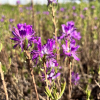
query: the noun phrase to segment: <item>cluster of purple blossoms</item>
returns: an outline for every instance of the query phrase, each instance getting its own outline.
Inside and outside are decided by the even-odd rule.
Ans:
[[[44,11],[43,14],[48,15],[49,15],[49,12],[48,11]]]
[[[48,0],[49,5],[50,3],[54,3],[55,4],[56,3],[57,5],[57,0]]]
[[[40,57],[43,63],[44,61],[45,63],[47,68],[46,71],[47,75],[47,79],[51,81],[52,80],[56,78],[60,75],[60,73],[55,71],[55,67],[58,68],[58,64],[56,60],[55,61],[56,53],[55,55],[54,51],[56,48],[55,44],[55,40],[51,39],[48,39],[46,44],[42,45],[41,40],[40,36],[37,41],[39,41],[34,44],[36,44],[35,48],[37,49],[35,50],[34,50],[31,52],[32,56],[32,60],[34,61],[35,60],[37,65],[37,62],[38,64]],[[43,81],[45,78],[45,76],[43,72],[42,75]]]
[[[16,20],[13,19],[9,19],[9,22],[12,23]]]
[[[19,2],[21,1],[17,0],[16,3],[18,5],[21,3]]]
[[[78,61],[79,59],[77,56],[77,51],[79,47],[79,45],[76,45],[75,39],[76,40],[80,40],[81,38],[80,33],[79,31],[78,33],[76,29],[73,21],[69,21],[71,22],[67,22],[67,25],[63,24],[62,25],[62,31],[63,31],[61,36],[60,39],[64,39],[65,40],[65,44],[62,45],[63,51],[63,52],[66,56],[65,57],[67,57],[67,56],[70,57],[74,57],[74,59]]]
[[[95,6],[91,6],[92,9],[95,9]]]
[[[3,14],[2,17],[0,21],[3,22],[4,22],[5,18],[5,16]]]
[[[65,11],[65,8],[62,7],[61,9],[60,7],[60,11],[63,12]]]
[[[27,46],[28,48],[31,44],[31,43],[35,41],[35,36],[34,38],[35,31],[33,30],[31,25],[26,25],[26,23],[24,24],[18,24],[16,29],[14,26],[14,31],[12,33],[14,36],[14,38],[10,38],[15,41],[16,41],[16,45],[15,43],[14,48],[18,45],[21,47],[22,51],[26,48],[24,48],[25,46],[25,41],[27,38],[28,41],[28,45]]]
[[[71,80],[73,84],[77,85],[80,79],[79,74],[74,72],[71,73],[72,76],[72,80]]]
[[[82,10],[87,11],[88,9],[88,7],[86,7]]]
[[[74,6],[71,8],[74,10],[77,8]]]

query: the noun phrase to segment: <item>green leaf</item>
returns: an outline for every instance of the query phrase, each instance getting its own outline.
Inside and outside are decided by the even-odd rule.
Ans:
[[[63,87],[59,96],[57,100],[59,100],[62,96],[64,92],[66,85],[66,81],[63,85]]]
[[[2,49],[2,42],[0,45],[0,53]]]

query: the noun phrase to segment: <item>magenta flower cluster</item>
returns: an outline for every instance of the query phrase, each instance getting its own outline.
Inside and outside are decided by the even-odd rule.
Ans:
[[[16,29],[14,26],[14,31],[11,33],[15,36],[12,38],[11,39],[15,41],[14,49],[18,44],[21,47],[22,51],[27,49],[29,48],[28,47],[32,46],[33,43],[34,45],[34,47],[32,51],[31,50],[32,59],[36,65],[40,64],[40,62],[42,66],[44,62],[45,63],[47,68],[46,67],[47,79],[51,81],[55,79],[59,76],[60,76],[60,74],[58,70],[62,67],[59,67],[59,66],[55,58],[56,58],[56,54],[57,55],[55,51],[56,50],[56,46],[55,39],[48,39],[47,42],[48,43],[42,44],[41,37],[36,37],[35,35],[35,31],[33,30],[31,25],[26,25],[26,23],[24,24],[18,24]],[[65,44],[62,44],[63,52],[63,53],[65,56],[66,57],[72,57],[76,60],[80,60],[79,59],[77,56],[77,51],[79,47],[79,45],[76,45],[76,41],[74,40],[80,40],[81,38],[80,34],[76,29],[73,21],[69,21],[71,22],[67,22],[67,25],[63,24],[62,25],[62,33],[60,37],[58,37],[58,41],[65,40]],[[42,75],[43,81],[45,78],[45,76],[43,72]],[[26,39],[27,41],[27,46],[26,43]],[[43,68],[43,66],[40,67]],[[25,48],[26,46],[27,48]]]
[[[66,56],[64,57],[72,57],[76,60],[78,61],[79,59],[77,56],[77,51],[80,46],[78,45],[76,45],[76,41],[74,40],[80,40],[81,39],[80,32],[76,32],[78,31],[76,29],[73,21],[69,21],[71,22],[67,22],[67,25],[63,24],[62,25],[62,34],[60,38],[65,40],[65,44],[62,45],[64,55]]]
[[[27,39],[28,40],[28,44],[27,47],[29,47],[32,43],[33,42],[35,41],[35,36],[34,38],[35,32],[34,30],[33,30],[31,25],[26,25],[26,23],[24,24],[18,24],[16,29],[14,26],[14,31],[12,33],[14,36],[14,38],[10,38],[15,41],[14,49],[18,44],[21,48],[23,52],[24,48],[25,50],[24,46],[25,48],[25,40]]]

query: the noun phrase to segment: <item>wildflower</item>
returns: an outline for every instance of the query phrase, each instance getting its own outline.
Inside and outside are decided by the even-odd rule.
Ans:
[[[86,6],[83,10],[85,11],[89,9],[87,8]]]
[[[14,36],[14,38],[10,38],[16,42],[16,44],[14,45],[14,49],[18,44],[21,48],[23,52],[23,50],[25,45],[25,41],[27,38],[28,42],[28,46],[32,45],[31,44],[31,41],[32,43],[35,39],[34,35],[35,33],[35,31],[33,30],[31,25],[26,25],[26,23],[24,24],[18,24],[16,29],[14,26],[14,31],[12,33]]]
[[[61,38],[62,40],[65,36],[65,38],[74,38],[78,40],[80,40],[81,36],[80,37],[80,32],[77,32],[75,26],[74,27],[74,22],[72,21],[68,22],[67,21],[67,25],[63,24],[62,25],[62,30],[63,32]]]
[[[36,62],[36,64],[39,59],[40,58],[38,57],[43,58],[45,55],[46,59],[49,59],[55,56],[53,52],[55,48],[55,41],[52,39],[48,39],[47,43],[42,46],[41,39],[40,37],[36,43],[37,47],[36,45],[37,50],[34,50],[31,52],[33,56],[32,59],[37,61]]]
[[[71,57],[72,56],[75,60],[79,61],[79,58],[77,56],[77,52],[76,52],[80,46],[79,45],[75,46],[75,40],[71,40],[70,45],[69,44],[67,40],[66,39],[66,44],[64,44],[62,45],[63,51],[64,55],[65,53],[65,58],[67,56]]]
[[[73,73],[71,73],[72,75],[72,83],[76,85],[78,84],[80,78],[78,73],[71,72]]]
[[[64,12],[65,9],[64,8],[60,8],[60,11],[63,12]]]
[[[83,20],[85,18],[83,14],[80,14],[80,16]]]
[[[60,76],[60,73],[55,71],[54,69],[50,70],[51,69],[48,70],[47,68],[47,78],[50,82]],[[45,75],[43,73],[42,76],[43,80],[45,80]]]
[[[49,15],[49,12],[48,11],[44,11],[43,14],[48,15]]]
[[[14,22],[14,19],[9,19],[9,22],[12,23]]]
[[[16,4],[19,5],[21,3],[19,2],[21,1],[17,0]]]
[[[57,3],[57,0],[48,0],[49,3]]]
[[[95,6],[91,6],[92,9],[95,9]]]
[[[58,65],[57,61],[53,58],[49,59],[47,62],[46,60],[46,64],[47,68],[55,67],[59,66]]]
[[[0,21],[3,22],[4,22],[4,19],[2,17]]]
[[[77,8],[74,6],[71,8],[74,10]]]
[[[73,13],[73,16],[76,17],[77,15],[77,13]]]

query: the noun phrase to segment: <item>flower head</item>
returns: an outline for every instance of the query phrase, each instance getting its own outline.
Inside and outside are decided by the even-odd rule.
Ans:
[[[16,42],[16,44],[14,45],[14,49],[18,44],[21,48],[23,52],[23,50],[25,45],[25,41],[27,38],[28,42],[28,46],[32,45],[30,44],[35,40],[34,33],[35,35],[35,31],[33,30],[31,25],[26,25],[26,23],[24,24],[18,24],[16,29],[14,26],[14,31],[12,33],[14,36],[14,38],[10,38]]]
[[[66,38],[74,38],[78,40],[80,40],[81,36],[80,37],[80,32],[77,32],[73,21],[69,21],[71,22],[67,22],[67,25],[63,24],[62,25],[62,29],[63,33],[62,34],[61,39]]]
[[[60,11],[63,12],[64,12],[65,8],[60,8]]]
[[[60,76],[60,73],[55,71],[54,69],[49,70],[51,69],[47,69],[47,78],[50,82]],[[45,75],[43,73],[42,76],[43,80],[45,80]]]
[[[67,40],[66,39],[66,44],[64,44],[62,45],[63,51],[64,55],[65,53],[65,58],[67,56],[71,57],[72,56],[75,60],[79,61],[79,58],[77,56],[77,51],[80,46],[79,45],[75,46],[75,40],[71,40],[70,45],[69,44]]]
[[[49,3],[57,3],[57,0],[49,0]]]
[[[16,3],[18,5],[21,3],[19,2],[21,1],[17,0]]]
[[[74,6],[71,8],[74,10],[77,8]]]
[[[73,73],[71,73],[72,75],[72,83],[76,85],[78,84],[80,78],[78,73],[71,72]]]
[[[41,41],[41,37],[40,39],[39,37],[38,42],[36,42],[37,47],[36,45],[37,50],[34,50],[31,52],[33,56],[32,59],[37,61],[36,62],[36,64],[39,59],[39,56],[41,58],[45,56],[47,60],[48,59],[49,59],[55,56],[53,52],[55,48],[55,40],[51,39],[48,39],[46,44],[42,45]]]

